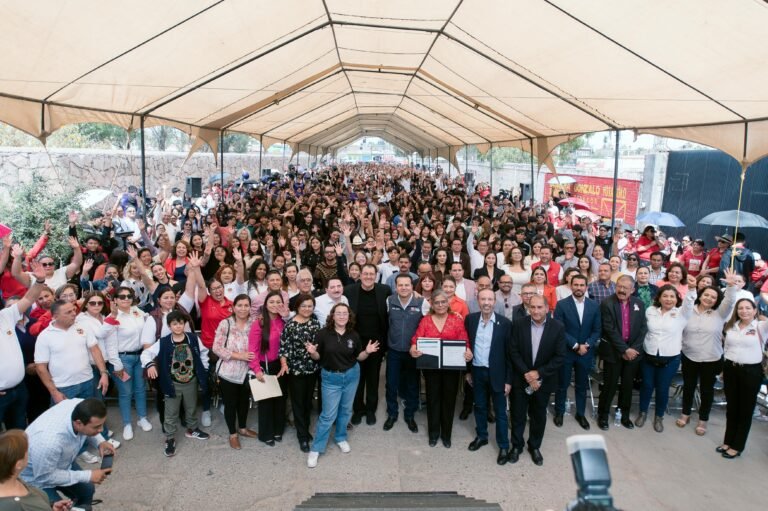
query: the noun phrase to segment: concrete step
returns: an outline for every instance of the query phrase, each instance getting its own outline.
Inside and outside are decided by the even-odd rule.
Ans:
[[[463,496],[455,492],[365,492],[363,493],[318,493],[306,501],[295,507],[295,511],[316,511],[333,509],[344,510],[375,511],[433,511],[465,509],[475,511],[500,511],[501,507],[497,504],[492,504],[481,500]]]

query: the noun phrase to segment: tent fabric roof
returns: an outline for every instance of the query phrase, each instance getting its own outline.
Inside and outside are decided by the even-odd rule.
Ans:
[[[717,147],[746,164],[768,153],[768,100],[765,85],[768,81],[768,6],[759,0],[648,0],[641,4],[627,0],[389,0],[383,3],[354,0],[283,0],[279,2],[240,0],[135,1],[120,4],[90,0],[64,0],[46,3],[7,0],[0,21],[0,46],[9,49],[0,58],[0,120],[41,139],[65,124],[80,122],[109,122],[129,129],[160,124],[175,126],[217,148],[217,134],[223,130],[252,134],[266,145],[281,140],[308,152],[328,153],[359,136],[378,136],[410,151],[450,156],[466,144],[516,146],[533,151],[542,163],[557,143],[584,133],[612,129],[628,129],[686,139]]]

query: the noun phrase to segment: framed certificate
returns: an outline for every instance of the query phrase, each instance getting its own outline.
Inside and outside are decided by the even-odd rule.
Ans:
[[[466,362],[464,356],[466,349],[466,342],[462,340],[443,340],[435,338],[417,338],[417,350],[423,353],[416,361],[417,369],[433,369],[462,370],[466,370]]]

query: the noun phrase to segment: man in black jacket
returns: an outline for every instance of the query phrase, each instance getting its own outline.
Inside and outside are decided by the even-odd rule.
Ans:
[[[598,352],[603,361],[604,386],[599,398],[598,413],[598,426],[603,430],[607,430],[609,426],[608,419],[613,398],[621,377],[621,384],[619,391],[618,409],[621,410],[621,424],[628,429],[634,429],[633,424],[629,417],[631,402],[633,383],[639,369],[647,327],[644,304],[637,298],[632,296],[635,284],[631,276],[623,275],[617,280],[615,294],[605,299],[600,305],[602,326],[602,339],[598,347]]]
[[[513,369],[511,397],[512,446],[508,460],[511,464],[517,462],[524,445],[523,436],[527,414],[530,418],[528,450],[535,465],[543,465],[543,457],[539,450],[542,442],[546,424],[546,414],[551,395],[557,387],[559,369],[564,360],[566,345],[564,324],[548,315],[548,305],[544,297],[537,295],[531,298],[528,308],[530,316],[514,321],[510,345],[508,353]]]
[[[369,263],[364,265],[362,269],[359,283],[349,285],[344,288],[344,293],[355,316],[355,329],[358,333],[365,346],[370,341],[378,341],[382,346],[386,346],[388,326],[387,298],[391,293],[389,286],[375,283],[378,270],[375,265]],[[372,354],[365,360],[360,362],[361,374],[353,406],[352,424],[359,425],[364,414],[367,425],[373,425],[377,422],[375,414],[378,403],[379,377],[384,349]]]

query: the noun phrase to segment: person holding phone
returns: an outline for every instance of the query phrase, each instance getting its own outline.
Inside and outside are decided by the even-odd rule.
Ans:
[[[20,477],[27,485],[42,489],[54,505],[61,500],[59,492],[70,498],[75,506],[88,511],[92,508],[95,486],[104,482],[113,469],[81,470],[75,460],[86,441],[96,448],[101,456],[116,455],[115,449],[100,433],[106,420],[107,410],[103,402],[94,398],[84,399],[73,398],[64,400],[51,408],[36,419],[26,430],[29,441],[28,465],[21,471]]]

